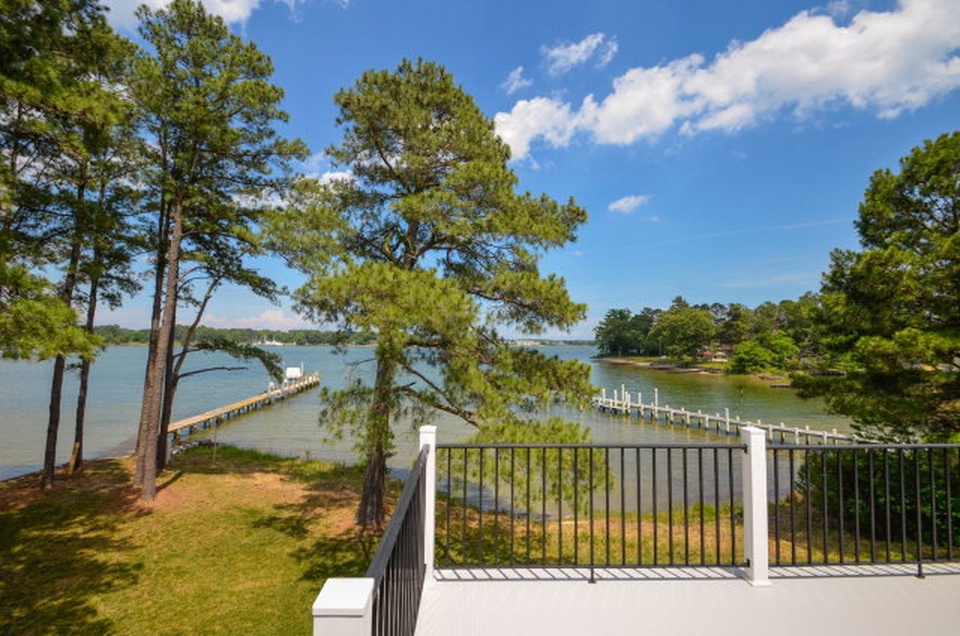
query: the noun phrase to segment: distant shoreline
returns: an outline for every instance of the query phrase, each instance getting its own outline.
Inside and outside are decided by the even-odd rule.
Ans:
[[[657,360],[650,360],[619,357],[606,357],[600,356],[592,359],[599,362],[637,367],[678,374],[691,373],[706,375],[726,374],[722,369],[701,367],[697,366],[686,367]],[[773,388],[792,388],[789,378],[781,375],[766,373],[738,375],[738,377],[749,379],[764,383]]]

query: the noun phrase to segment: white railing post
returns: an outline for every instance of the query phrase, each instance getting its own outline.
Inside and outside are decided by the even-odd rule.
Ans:
[[[373,599],[375,582],[373,578],[332,578],[327,580],[318,595],[312,607],[313,621],[313,636],[368,636],[372,633]]]
[[[744,525],[744,554],[747,564],[745,571],[745,578],[752,586],[769,586],[768,570],[769,566],[766,449],[765,431],[754,426],[746,426],[741,429],[741,438],[748,447],[742,465]]]
[[[425,484],[424,515],[424,556],[425,562],[424,585],[429,588],[434,585],[435,531],[436,485],[436,436],[437,426],[427,425],[420,428],[419,447],[429,446],[424,475]]]

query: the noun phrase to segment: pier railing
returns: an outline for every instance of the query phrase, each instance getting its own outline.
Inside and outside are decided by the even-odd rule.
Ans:
[[[643,393],[637,392],[635,397],[623,386],[618,390],[612,391],[609,397],[606,388],[591,400],[594,407],[601,411],[629,416],[635,414],[639,417],[668,424],[685,426],[723,435],[740,435],[741,428],[752,427],[765,431],[769,444],[847,444],[873,441],[859,436],[838,432],[835,428],[831,431],[813,430],[808,426],[802,428],[790,426],[783,423],[775,424],[743,420],[739,416],[731,417],[729,408],[724,409],[724,413],[706,413],[701,410],[694,412],[681,407],[677,408],[660,402],[658,389],[654,389],[652,402],[643,403]]]

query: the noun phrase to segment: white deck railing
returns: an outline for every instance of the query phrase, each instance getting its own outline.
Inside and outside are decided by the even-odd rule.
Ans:
[[[766,431],[753,427],[742,427],[741,436],[746,448],[747,459],[741,463],[743,490],[745,568],[742,577],[753,586],[766,586],[770,584],[768,575],[767,506]],[[333,578],[326,581],[313,605],[313,635],[318,636],[370,636],[373,632],[373,602],[376,584],[372,578]],[[436,474],[436,452],[429,452],[425,470],[426,504],[424,514],[424,586],[429,587],[435,584],[434,565]],[[420,429],[420,448],[436,449],[436,426],[426,426]]]

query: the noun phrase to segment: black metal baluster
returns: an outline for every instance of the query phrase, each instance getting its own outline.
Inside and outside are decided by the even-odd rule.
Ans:
[[[579,565],[579,493],[579,467],[578,448],[574,446],[573,453],[573,476],[574,482],[573,486],[574,502],[574,564]]]
[[[643,536],[642,527],[643,519],[642,496],[642,458],[642,453],[640,448],[636,448],[636,475],[637,491],[636,495],[637,505],[637,561],[638,565],[643,565]]]
[[[716,545],[715,549],[716,555],[716,564],[721,566],[722,560],[721,527],[721,503],[719,479],[719,469],[720,457],[718,448],[714,446],[713,453],[714,505],[715,510],[714,515],[714,525]]]
[[[620,451],[620,514],[621,526],[620,530],[621,534],[621,565],[626,565],[626,545],[627,541],[626,532],[626,512],[625,490],[626,486],[625,475],[625,448],[621,446]]]
[[[947,531],[947,560],[953,560],[954,535],[953,526],[953,519],[952,490],[951,485],[952,481],[948,455],[949,448],[943,448],[943,464],[946,492],[946,509]]]
[[[700,565],[706,565],[705,522],[705,503],[704,490],[703,467],[703,448],[697,448],[698,458],[698,467],[697,471],[699,484],[700,531]]]
[[[651,463],[652,473],[651,482],[652,486],[653,520],[653,565],[659,565],[658,554],[658,546],[659,542],[658,531],[658,519],[659,515],[658,500],[657,463],[657,456],[656,449],[652,449],[651,454]]]
[[[885,504],[886,544],[886,562],[891,562],[892,553],[892,529],[891,512],[890,489],[890,453],[884,450],[884,476]]]
[[[779,473],[780,473],[779,462],[779,448],[772,449],[774,488],[774,537],[775,541],[774,560],[774,564],[781,565],[781,545],[780,522],[780,509],[781,511],[780,498]]]
[[[859,475],[859,458],[858,451],[855,447],[853,450],[853,474],[854,484],[853,488],[854,494],[854,517],[855,563],[859,564],[861,561],[861,543],[860,520],[860,513],[861,505]]]
[[[591,447],[589,450],[589,479],[588,483],[589,493],[589,544],[590,574],[589,583],[596,583],[594,568],[595,564],[594,539],[595,536],[594,523],[594,452]]]
[[[790,519],[791,564],[795,566],[797,562],[796,553],[797,536],[796,519],[796,478],[795,457],[796,449],[790,448],[788,451],[788,459],[790,475],[789,477]]]
[[[920,448],[913,448],[914,464],[914,473],[916,520],[916,557],[918,570],[917,575],[918,578],[924,578],[923,569],[923,533],[922,510],[921,477],[920,461],[921,461],[922,452]]]
[[[681,449],[683,475],[682,479],[683,485],[683,511],[684,533],[684,564],[689,566],[690,558],[689,517],[689,509],[688,484],[689,480],[688,467],[688,453],[687,449]]]

